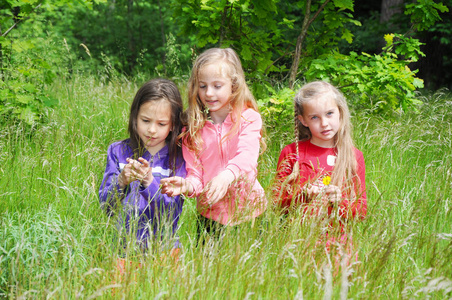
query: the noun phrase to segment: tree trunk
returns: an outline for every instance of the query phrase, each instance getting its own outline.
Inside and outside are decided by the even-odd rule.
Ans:
[[[128,68],[130,73],[131,73],[133,69],[135,64],[136,58],[135,48],[136,48],[133,29],[133,8],[134,0],[128,0],[127,3],[127,21],[128,43],[129,53],[127,56]]]
[[[164,74],[166,74],[166,47],[165,49],[166,43],[165,30],[164,26],[164,22],[161,8],[161,4],[160,0],[158,0],[158,4],[160,20],[161,32],[162,41],[162,45],[164,50],[161,57],[164,70]]]
[[[402,8],[401,5],[403,4],[403,0],[382,0],[381,7],[380,24],[385,23],[389,21],[393,15],[397,14],[402,12]]]
[[[219,43],[218,47],[222,48],[223,41],[225,37],[225,33],[227,32],[227,28],[224,27],[229,26],[230,26],[230,22],[232,17],[233,11],[233,3],[229,4],[231,5],[226,5],[223,10],[222,14],[221,23],[220,34],[219,39]],[[228,9],[230,9],[229,17],[229,21],[228,18]]]
[[[306,10],[301,31],[297,39],[296,47],[293,62],[289,74],[290,74],[289,81],[289,88],[292,89],[297,76],[300,59],[301,55],[301,51],[303,42],[307,35],[308,29],[312,23],[318,16],[323,9],[330,0],[325,0],[324,2],[312,18],[310,17],[311,7],[311,0],[307,0],[306,5]]]

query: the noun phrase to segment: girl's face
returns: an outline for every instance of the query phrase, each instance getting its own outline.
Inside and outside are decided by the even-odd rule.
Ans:
[[[232,82],[230,77],[221,74],[219,65],[210,64],[201,68],[199,72],[199,80],[198,95],[203,104],[209,109],[210,115],[214,123],[221,123],[227,116],[229,112],[229,105],[232,92]]]
[[[340,126],[340,113],[337,105],[331,94],[327,93],[303,104],[303,115],[298,115],[298,118],[305,127],[308,127],[312,135],[311,142],[315,145],[326,148],[330,148],[334,147],[334,138],[338,131]]]
[[[171,106],[169,102],[165,100],[158,100],[156,101],[149,101],[141,105],[137,118],[137,133],[148,151],[153,155],[163,148],[166,144],[166,139],[172,128],[171,115]]]

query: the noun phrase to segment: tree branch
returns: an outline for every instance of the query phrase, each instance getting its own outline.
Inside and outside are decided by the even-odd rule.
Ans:
[[[311,0],[307,0],[306,5],[306,11],[305,16],[302,27],[301,32],[297,39],[296,47],[293,62],[290,71],[289,83],[289,87],[292,88],[296,78],[299,63],[301,55],[301,51],[303,42],[307,35],[308,29],[312,23],[319,15],[323,10],[330,0],[325,0],[323,4],[319,8],[315,14],[310,19]]]
[[[268,72],[269,68],[270,68],[277,62],[281,59],[285,57],[290,53],[288,52],[286,52],[283,54],[275,60],[268,66],[267,67],[264,72],[265,75]],[[293,53],[293,51],[289,52],[292,53]]]
[[[24,18],[20,19],[11,26],[5,33],[1,34],[2,37],[6,37],[12,29],[13,29],[21,22],[30,18],[31,13],[37,10],[42,4],[41,2],[40,4],[35,7],[29,14],[26,18]]]

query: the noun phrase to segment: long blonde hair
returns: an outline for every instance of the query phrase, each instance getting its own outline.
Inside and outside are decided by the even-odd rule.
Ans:
[[[246,82],[240,59],[234,50],[230,48],[220,49],[222,48],[212,48],[207,50],[197,57],[194,63],[189,81],[188,94],[187,125],[187,130],[181,134],[181,138],[185,138],[184,142],[190,150],[197,152],[201,150],[203,145],[200,132],[204,125],[208,117],[208,110],[202,102],[198,95],[199,85],[199,74],[202,69],[208,65],[219,65],[222,75],[230,77],[232,84],[232,92],[230,100],[230,105],[232,109],[232,118],[235,124],[226,137],[231,135],[237,132],[240,124],[241,114],[245,108],[250,108],[258,112],[258,106]],[[266,146],[261,138],[261,148]]]
[[[334,138],[334,143],[337,153],[336,163],[333,170],[331,183],[343,189],[346,188],[346,193],[354,195],[353,182],[357,177],[357,163],[354,151],[354,143],[352,137],[352,125],[350,119],[350,114],[346,100],[343,94],[335,87],[328,82],[320,81],[314,81],[303,86],[296,95],[294,99],[295,109],[295,116],[303,115],[304,112],[303,105],[309,101],[317,99],[325,94],[329,94],[335,102],[338,108],[340,115],[340,124],[339,129]],[[299,141],[303,141],[311,139],[312,135],[308,127],[306,127],[295,117],[295,121],[296,135]],[[297,153],[298,151],[298,143],[297,145]]]

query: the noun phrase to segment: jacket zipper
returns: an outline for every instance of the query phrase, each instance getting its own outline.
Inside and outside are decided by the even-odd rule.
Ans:
[[[224,167],[225,165],[225,159],[223,151],[222,142],[222,124],[219,124],[217,128],[217,132],[218,142],[220,156],[221,166]]]

